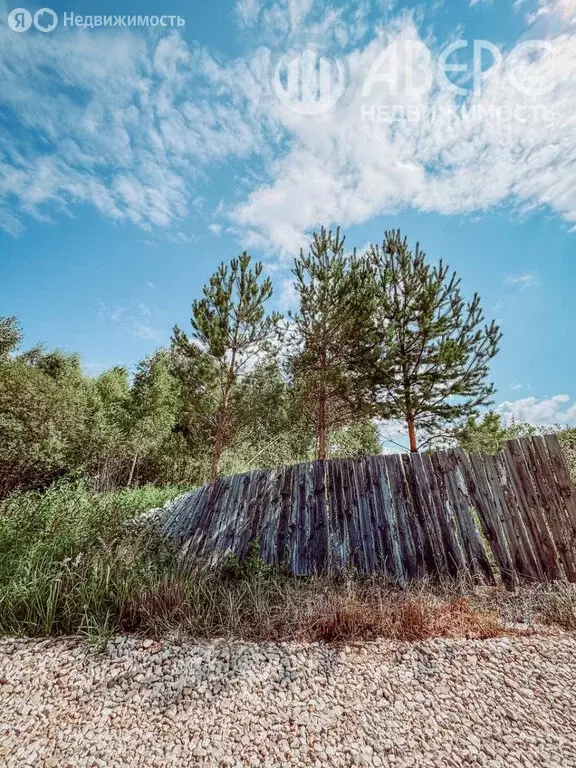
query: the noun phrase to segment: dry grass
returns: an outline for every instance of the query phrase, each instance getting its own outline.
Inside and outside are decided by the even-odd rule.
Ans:
[[[313,639],[327,641],[361,640],[379,637],[409,641],[419,641],[434,637],[461,637],[483,639],[507,633],[495,614],[473,609],[468,600],[462,597],[444,601],[408,598],[391,598],[375,603],[335,599],[313,627]]]
[[[559,581],[535,585],[530,587],[526,586],[513,592],[502,589],[489,588],[477,589],[471,593],[470,598],[474,607],[482,609],[491,606],[506,622],[524,623],[530,626],[537,625],[556,626],[568,631],[576,630],[576,584]]]
[[[262,563],[255,547],[244,562],[231,561],[221,568],[183,571],[178,552],[146,526],[127,530],[126,522],[166,497],[167,490],[145,489],[123,493],[96,495],[80,484],[61,486],[43,494],[26,494],[0,505],[0,634],[17,635],[83,634],[100,647],[116,631],[145,632],[158,635],[177,630],[197,639],[228,637],[257,641],[284,640],[341,642],[383,637],[404,640],[421,640],[430,637],[457,637],[486,638],[507,632],[505,622],[556,624],[568,630],[576,630],[576,585],[554,584],[524,589],[513,594],[497,588],[479,588],[467,580],[440,585],[423,581],[402,591],[380,577],[360,577],[349,573],[336,576],[294,577]]]
[[[251,641],[352,642],[380,637],[410,641],[439,637],[487,638],[509,633],[495,611],[473,606],[469,598],[459,595],[435,594],[421,586],[403,591],[365,580],[331,580],[319,577],[300,579],[274,575],[263,578],[228,580],[213,574],[198,572],[185,579],[172,579],[150,591],[141,594],[127,605],[121,625],[125,631],[138,630],[160,635],[176,629],[195,639],[226,636]]]

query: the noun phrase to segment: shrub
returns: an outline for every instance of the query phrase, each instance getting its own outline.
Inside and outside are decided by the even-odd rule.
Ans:
[[[145,487],[134,490],[102,494],[92,493],[84,483],[57,485],[45,493],[29,492],[0,503],[0,633],[30,635],[83,632],[90,635],[95,627],[114,629],[127,599],[157,580],[174,561],[173,553],[152,531],[126,531],[125,522],[144,510],[162,504],[177,494],[177,490]]]

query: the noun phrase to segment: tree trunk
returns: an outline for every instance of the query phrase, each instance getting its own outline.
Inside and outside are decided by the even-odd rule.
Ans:
[[[319,424],[318,437],[318,459],[325,462],[326,456],[326,430],[325,423],[322,419]]]
[[[219,474],[219,464],[224,444],[225,432],[227,424],[229,404],[235,377],[235,367],[238,339],[238,322],[235,327],[230,364],[228,368],[227,374],[222,393],[222,400],[219,411],[212,457],[211,478],[211,482],[215,482],[218,478]]]
[[[211,482],[215,482],[218,478],[219,472],[219,464],[222,452],[223,434],[223,426],[222,419],[220,416],[216,430],[215,439],[212,457],[211,474]]]
[[[135,452],[130,471],[127,486],[131,488],[132,485],[134,474],[136,468],[138,457],[138,452]]]
[[[418,452],[418,449],[416,441],[416,435],[414,418],[411,414],[407,418],[408,431],[410,444],[410,452]]]
[[[327,450],[326,442],[326,396],[324,391],[324,387],[321,387],[318,406],[319,407],[318,416],[318,459],[325,462]]]

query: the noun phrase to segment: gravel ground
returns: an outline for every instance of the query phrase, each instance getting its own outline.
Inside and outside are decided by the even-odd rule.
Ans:
[[[576,634],[498,638],[489,641],[435,640],[412,644],[384,641],[339,649],[316,645],[259,645],[218,642],[205,645],[180,644],[130,638],[115,638],[106,654],[93,654],[75,640],[0,641],[0,764],[12,768],[30,765],[62,768],[88,766],[323,766],[499,766],[531,768],[576,766]]]

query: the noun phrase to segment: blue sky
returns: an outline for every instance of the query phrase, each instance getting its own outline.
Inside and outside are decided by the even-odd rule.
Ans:
[[[17,315],[28,340],[80,352],[91,374],[117,363],[132,368],[136,361],[168,341],[173,323],[188,324],[191,302],[216,266],[245,248],[265,262],[276,286],[276,303],[283,311],[291,306],[290,261],[315,226],[341,224],[352,247],[381,239],[385,228],[399,227],[434,259],[441,257],[461,274],[465,293],[480,292],[487,316],[500,321],[505,337],[492,369],[502,413],[541,423],[576,422],[573,290],[576,235],[576,0],[515,0],[410,4],[385,0],[335,4],[312,0],[173,2],[168,9],[156,1],[51,3],[60,21],[53,32],[15,32],[6,24],[13,5],[0,0],[0,315]],[[311,115],[302,113],[302,102],[288,92],[284,64],[309,50],[331,62],[331,76],[342,85],[340,98]],[[180,28],[64,28],[63,13],[86,15],[174,14],[186,20]],[[437,72],[429,89],[406,90],[406,50],[415,51],[416,73],[426,71],[425,48],[436,67],[448,45],[468,41],[446,61],[469,67],[446,75],[464,94],[440,87]],[[470,75],[473,40],[485,40],[502,54],[500,68],[483,52],[481,86],[474,90]],[[402,87],[393,95],[374,62],[393,49]],[[395,120],[376,118],[380,108],[395,110]],[[539,47],[517,47],[533,39]]]

